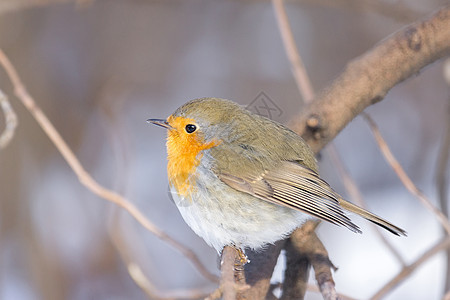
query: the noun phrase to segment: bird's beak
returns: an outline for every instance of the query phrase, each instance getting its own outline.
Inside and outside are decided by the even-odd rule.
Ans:
[[[160,119],[148,119],[147,122],[150,123],[154,124],[158,126],[160,126],[167,129],[173,129],[173,128],[166,120]]]

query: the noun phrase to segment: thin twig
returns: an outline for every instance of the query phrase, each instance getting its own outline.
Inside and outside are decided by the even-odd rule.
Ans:
[[[448,220],[444,214],[440,210],[434,206],[430,200],[419,190],[408,176],[397,160],[392,153],[389,147],[382,136],[376,124],[372,118],[366,113],[361,113],[369,125],[377,143],[383,155],[388,163],[394,171],[408,191],[419,199],[425,207],[433,213],[444,228],[448,235],[450,235],[450,224]]]
[[[195,253],[166,234],[142,214],[137,207],[120,195],[102,186],[92,178],[90,174],[85,170],[73,152],[65,142],[59,133],[33,99],[28,93],[24,85],[18,75],[14,67],[0,48],[0,63],[4,68],[14,87],[15,94],[30,112],[47,135],[59,151],[71,168],[75,173],[82,184],[86,186],[90,191],[102,198],[116,204],[124,209],[134,217],[140,224],[159,238],[172,246],[188,258],[203,276],[214,282],[218,282],[217,276],[209,272],[203,265]]]
[[[0,149],[4,149],[10,142],[14,136],[15,130],[18,124],[18,118],[5,94],[0,90],[0,105],[3,111],[5,118],[5,127],[4,131],[0,134]]]
[[[450,247],[450,237],[446,236],[434,246],[428,250],[414,262],[409,265],[404,267],[401,271],[369,299],[373,300],[382,299],[386,294],[394,288],[407,277],[416,270],[418,269],[418,267],[439,252]]]
[[[335,166],[346,189],[351,198],[361,207],[367,209],[367,206],[360,191],[352,177],[350,176],[348,171],[341,162],[343,162],[334,144],[331,144],[328,148],[328,153]],[[369,221],[371,227],[385,247],[386,247],[402,266],[405,266],[406,264],[403,258],[399,252],[395,248],[386,238],[381,232],[380,227],[376,225]]]
[[[304,103],[309,103],[313,100],[314,96],[314,92],[308,75],[307,74],[306,70],[296,45],[283,3],[283,0],[272,0],[273,5],[278,25],[284,45],[285,50],[291,65],[291,68],[299,90],[303,98]]]

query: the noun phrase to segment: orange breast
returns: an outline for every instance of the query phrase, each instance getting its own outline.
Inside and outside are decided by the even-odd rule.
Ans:
[[[194,123],[194,120],[178,117],[171,117],[167,118],[169,123],[174,129],[169,130],[167,140],[168,164],[167,170],[168,172],[169,182],[177,191],[182,197],[189,199],[190,197],[190,193],[194,187],[196,178],[195,173],[202,157],[201,151],[208,149],[218,144],[215,140],[206,144],[196,132],[189,134],[184,131],[185,124]]]

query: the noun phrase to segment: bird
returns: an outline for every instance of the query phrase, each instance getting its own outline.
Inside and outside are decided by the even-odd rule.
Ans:
[[[180,107],[166,119],[150,119],[146,121],[167,129],[167,170],[170,194],[184,220],[192,230],[220,254],[225,245],[241,249],[258,250],[287,237],[307,220],[318,219],[345,227],[354,232],[361,233],[360,229],[349,217],[349,212],[358,215],[399,236],[406,236],[406,232],[388,221],[344,199],[336,192],[319,176],[317,163],[314,154],[303,138],[285,126],[263,116],[254,113],[232,101],[218,98],[202,98],[189,101]]]

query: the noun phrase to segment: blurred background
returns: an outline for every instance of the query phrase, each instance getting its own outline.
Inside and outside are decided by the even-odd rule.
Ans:
[[[217,254],[187,227],[167,194],[165,131],[144,122],[149,118],[165,118],[187,100],[209,96],[231,99],[245,106],[269,98],[280,110],[272,119],[285,123],[301,109],[301,101],[282,43],[271,3],[267,1],[203,0],[63,1],[1,0],[0,5],[0,46],[12,61],[30,92],[91,175],[103,185],[125,196],[162,230],[195,251],[210,271],[218,274]],[[131,278],[127,268],[128,261],[137,265],[152,284],[163,292],[185,289],[215,290],[216,286],[201,276],[185,257],[147,231],[126,213],[93,194],[82,185],[37,123],[14,96],[10,82],[2,69],[0,73],[0,88],[10,99],[19,119],[19,125],[13,140],[0,154],[0,299],[144,299],[148,297]],[[435,10],[448,1],[392,0],[323,0],[319,1],[287,1],[286,7],[297,44],[314,87],[318,91],[328,85],[343,69],[350,60],[362,54],[388,35]],[[441,60],[394,88],[383,101],[367,109],[378,124],[391,149],[414,182],[437,206],[436,171],[439,150],[447,127],[450,93],[443,76],[443,64]],[[442,237],[442,230],[434,217],[404,187],[383,158],[365,122],[358,117],[334,140],[345,164],[360,188],[370,209],[408,231],[407,239],[385,234],[407,263],[412,263]],[[353,218],[365,233],[358,235],[327,223],[320,226],[318,233],[338,270],[335,274],[336,290],[355,298],[369,298],[401,270],[401,264],[389,252],[366,222]],[[446,258],[442,252],[434,256],[401,283],[386,299],[441,299],[444,292]],[[325,151],[320,160],[321,175],[340,193],[348,196]],[[320,295],[310,292],[306,299],[321,299]],[[4,117],[1,113],[0,130],[4,129]],[[282,279],[278,268],[275,281]]]

